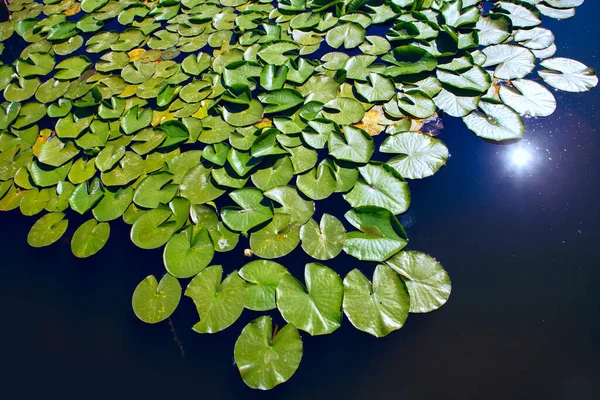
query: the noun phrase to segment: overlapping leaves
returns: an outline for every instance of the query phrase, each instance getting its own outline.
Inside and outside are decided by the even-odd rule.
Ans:
[[[553,88],[571,92],[584,92],[598,85],[594,70],[579,62],[554,55],[557,50],[552,32],[539,26],[544,16],[559,19],[571,18],[583,0],[497,1],[489,10],[473,0],[313,1],[286,2],[223,0],[219,2],[196,0],[150,2],[105,0],[55,0],[49,1],[15,0],[8,5],[12,20],[0,24],[0,41],[16,40],[23,49],[11,64],[0,64],[0,87],[5,101],[0,105],[0,211],[18,208],[25,216],[41,215],[27,237],[32,247],[48,246],[65,236],[71,211],[94,216],[75,230],[70,244],[76,257],[91,257],[109,241],[110,222],[120,218],[131,226],[131,241],[143,249],[162,248],[166,274],[159,282],[150,275],[137,286],[132,301],[134,313],[144,322],[155,323],[170,317],[181,298],[181,286],[177,279],[192,278],[184,292],[195,304],[200,321],[192,328],[199,333],[215,333],[232,325],[246,308],[260,312],[277,308],[289,324],[272,334],[271,317],[259,317],[243,330],[233,352],[242,377],[250,387],[267,390],[289,379],[298,368],[303,352],[299,330],[315,335],[331,333],[341,325],[343,314],[358,329],[379,337],[401,328],[410,312],[429,312],[446,303],[450,292],[449,278],[437,261],[421,253],[403,250],[408,238],[396,216],[406,211],[411,199],[406,179],[420,179],[434,174],[448,161],[448,149],[435,135],[439,111],[462,119],[477,136],[496,141],[519,139],[525,133],[521,116],[549,116],[556,108],[556,99],[543,84],[526,78],[539,64],[541,81]],[[372,275],[353,269],[343,279],[324,264],[308,263],[302,283],[274,260],[292,253],[299,245],[314,260],[331,260],[343,251],[356,259],[379,262]],[[234,250],[259,257],[236,271],[230,266],[211,265],[216,253]],[[348,233],[341,217],[321,213],[319,200],[342,197],[352,208],[344,216],[354,229]],[[372,159],[382,152],[394,155],[383,164]],[[376,25],[388,32],[381,36],[367,34]],[[385,133],[383,142],[372,138]]]

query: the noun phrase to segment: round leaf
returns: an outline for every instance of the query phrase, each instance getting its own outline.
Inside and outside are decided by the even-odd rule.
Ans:
[[[344,294],[343,305],[344,313],[355,327],[376,337],[383,337],[403,326],[408,316],[410,307],[410,299],[406,284],[400,278],[390,266],[379,264],[374,271],[372,284],[358,269],[351,270],[344,279]]]
[[[247,296],[247,292],[244,280],[234,271],[222,281],[222,266],[210,266],[198,274],[188,285],[185,294],[193,300],[200,317],[200,321],[193,326],[193,330],[199,333],[215,333],[227,328],[237,320],[243,311]]]
[[[275,297],[276,293],[276,288],[282,277],[288,273],[287,269],[280,264],[272,261],[264,260],[256,260],[246,264],[240,269],[239,274],[247,283],[247,288],[248,292],[246,302],[246,308],[256,311],[266,311],[276,308],[276,303]]]
[[[342,223],[334,216],[324,213],[319,224],[312,219],[302,226],[300,230],[300,236],[302,243],[302,247],[307,254],[316,259],[323,260],[333,259],[342,251],[346,238],[346,232]]]
[[[280,330],[273,333],[271,317],[263,316],[253,321],[246,326],[235,343],[234,352],[234,358],[243,380],[250,387],[254,389],[268,390],[290,379],[299,366],[302,356],[302,341],[298,330],[291,324],[287,324]]]
[[[158,282],[153,275],[148,276],[138,284],[133,294],[132,301],[133,310],[136,316],[142,321],[151,324],[157,323],[169,318],[176,308],[179,303],[181,296],[181,287],[177,279],[167,274]]]
[[[306,287],[291,275],[284,275],[277,287],[277,306],[286,321],[314,336],[332,333],[340,326],[342,315],[341,307],[342,307],[343,288],[342,279],[332,270],[323,265],[316,263],[308,263],[305,268],[305,279]]]
[[[51,245],[60,239],[64,234],[68,226],[68,221],[64,219],[65,215],[64,213],[51,213],[43,216],[34,224],[29,232],[27,239],[29,245],[33,247],[43,247]]]
[[[449,276],[440,264],[433,258],[425,254],[414,251],[402,251],[387,261],[388,265],[401,275],[406,284],[410,297],[410,312],[417,313],[424,313],[432,311],[439,308],[446,303],[450,295],[451,289],[451,284]]]
[[[81,225],[74,233],[71,243],[71,248],[74,255],[79,258],[86,258],[95,254],[104,247],[110,235],[110,226],[107,222],[97,223],[95,219],[90,219]]]

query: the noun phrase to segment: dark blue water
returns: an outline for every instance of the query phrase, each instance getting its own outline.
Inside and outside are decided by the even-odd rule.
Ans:
[[[72,257],[69,242],[75,223],[59,244],[43,249],[31,249],[26,242],[27,231],[35,221],[16,212],[0,213],[1,326],[0,330],[1,390],[4,398],[31,398],[41,395],[51,398],[144,398],[279,399],[572,399],[583,400],[600,398],[600,289],[600,209],[600,110],[600,89],[583,95],[555,93],[560,107],[551,118],[528,120],[527,138],[512,146],[489,144],[471,135],[457,119],[445,119],[442,135],[452,154],[447,166],[432,178],[411,182],[413,202],[410,209],[409,247],[432,254],[442,262],[452,278],[453,290],[449,303],[436,313],[410,316],[405,327],[381,340],[353,329],[346,319],[340,329],[329,336],[313,338],[303,334],[305,353],[299,370],[290,381],[267,393],[246,389],[232,361],[233,345],[243,326],[259,314],[246,311],[237,323],[217,335],[198,335],[189,328],[198,320],[190,300],[185,298],[171,319],[185,353],[184,359],[167,322],[152,327],[139,321],[130,310],[131,293],[139,281],[149,274],[162,274],[161,253],[138,249],[130,242],[125,224],[114,224],[107,248],[85,262]],[[558,56],[570,57],[600,68],[600,32],[597,25],[600,3],[587,0],[573,20],[544,23],[557,34]],[[215,259],[229,272],[248,260],[241,256],[242,242],[235,252]],[[511,153],[520,145],[532,154],[532,162],[520,168],[511,163]],[[332,266],[342,275],[354,267],[370,268],[346,256]],[[306,259],[300,251],[285,263],[299,277]],[[331,212],[332,205],[317,210]]]

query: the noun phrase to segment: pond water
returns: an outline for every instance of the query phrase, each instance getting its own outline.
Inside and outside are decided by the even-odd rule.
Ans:
[[[445,117],[441,136],[452,153],[447,166],[432,178],[410,182],[412,202],[406,224],[411,247],[435,256],[450,273],[453,285],[451,300],[440,310],[424,316],[411,315],[405,327],[383,339],[375,339],[353,328],[346,319],[335,334],[314,338],[303,334],[305,352],[300,368],[290,381],[267,393],[247,389],[232,362],[233,345],[242,327],[258,315],[247,310],[235,325],[217,335],[200,335],[189,329],[198,319],[192,303],[186,297],[172,317],[173,328],[167,322],[152,327],[138,320],[130,309],[132,291],[144,276],[163,273],[161,251],[140,250],[130,242],[126,224],[114,224],[111,237],[105,249],[87,261],[73,258],[68,241],[77,222],[57,245],[35,250],[26,243],[27,232],[36,219],[22,216],[18,212],[0,213],[0,254],[2,321],[0,352],[3,365],[2,390],[10,398],[29,398],[39,394],[71,397],[180,396],[221,399],[389,398],[418,399],[596,399],[600,397],[600,290],[600,252],[596,251],[600,237],[600,166],[600,90],[582,94],[555,92],[559,107],[553,117],[527,120],[526,138],[512,146],[487,143],[468,132],[460,120]],[[555,33],[560,56],[569,57],[600,68],[600,31],[597,26],[600,3],[588,0],[571,20],[543,22]],[[247,262],[240,250],[213,260],[231,270]],[[298,276],[308,258],[297,249],[285,264]],[[350,257],[341,257],[328,264],[342,274],[361,264]],[[321,206],[318,213],[336,210],[336,201]]]

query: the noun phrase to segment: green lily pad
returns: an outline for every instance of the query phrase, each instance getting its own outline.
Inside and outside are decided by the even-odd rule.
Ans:
[[[75,189],[69,200],[69,204],[72,209],[80,214],[84,214],[95,206],[95,204],[103,197],[103,188],[99,179],[95,178],[91,183],[85,182],[78,185]]]
[[[42,103],[50,103],[55,101],[65,94],[69,88],[69,83],[64,81],[59,81],[52,78],[40,85],[35,94],[36,99]]]
[[[270,223],[263,228],[250,234],[250,246],[253,253],[260,257],[267,259],[272,259],[282,257],[293,251],[297,246],[300,240],[299,233],[300,226],[295,222],[289,214],[276,213]]]
[[[272,218],[273,212],[270,206],[264,205],[265,201],[261,190],[250,188],[244,188],[231,192],[229,195],[232,199],[240,207],[229,206],[223,207],[221,211],[222,219],[226,226],[235,231],[246,233],[251,229],[268,221]]]
[[[15,71],[23,78],[29,78],[35,76],[44,76],[50,73],[53,69],[55,65],[54,57],[50,54],[46,53],[31,53],[28,59],[20,59],[15,62]]]
[[[367,101],[371,103],[388,101],[393,97],[396,92],[396,88],[391,80],[379,74],[371,73],[368,77],[368,83],[364,84],[359,82],[355,82],[355,86],[358,94]]]
[[[441,140],[435,139],[428,135],[417,132],[407,132],[394,135],[385,139],[380,148],[381,153],[392,153],[401,155],[388,160],[387,165],[395,169],[402,177],[412,179],[421,179],[432,175],[438,171],[446,162],[449,156],[448,149]]]
[[[435,57],[425,50],[421,48],[411,45],[399,46],[393,49],[393,51],[383,56],[381,60],[389,62],[393,66],[386,69],[386,74],[393,77],[398,76],[416,74],[421,72],[434,70],[437,65]]]
[[[166,268],[169,273],[177,278],[188,278],[196,275],[209,265],[212,260],[214,253],[214,246],[210,235],[208,229],[203,228],[193,233],[191,229],[186,229],[179,233],[172,236],[164,248],[163,259]]]
[[[162,321],[168,318],[175,310],[181,298],[181,287],[177,279],[167,274],[166,274],[159,283],[153,275],[148,276],[138,284],[133,294],[132,301],[133,310],[136,316],[142,321],[150,324],[154,324]]]
[[[32,97],[37,90],[40,85],[40,80],[37,78],[26,79],[20,76],[16,80],[12,82],[5,88],[3,93],[6,100],[10,102],[23,102],[28,99]]]
[[[101,177],[103,183],[107,186],[122,186],[140,177],[144,171],[143,159],[138,155],[132,152],[127,151],[115,167],[108,171],[102,172]]]
[[[65,219],[65,213],[50,213],[43,216],[34,224],[29,232],[27,239],[28,244],[33,247],[43,247],[51,245],[60,239],[64,234],[68,226],[68,220]]]
[[[178,186],[174,184],[170,184],[172,175],[168,173],[158,173],[156,174],[150,175],[143,179],[136,188],[133,200],[136,205],[146,208],[157,208],[160,203],[165,204],[172,200],[177,192]]]
[[[78,35],[69,38],[69,39],[61,43],[58,43],[53,46],[54,52],[58,55],[68,55],[76,51],[82,46],[84,41],[82,35]]]
[[[242,127],[254,124],[261,120],[263,116],[263,107],[259,100],[254,99],[247,105],[239,105],[229,104],[224,108],[223,115],[223,119],[232,126],[237,127]]]
[[[351,270],[344,279],[344,294],[343,305],[344,313],[355,327],[376,337],[383,337],[403,326],[408,316],[411,303],[406,284],[400,278],[393,269],[386,265],[379,264],[374,271],[372,284],[358,269]]]
[[[71,243],[71,248],[74,255],[79,258],[86,258],[95,254],[105,246],[110,234],[110,225],[105,222],[97,223],[96,219],[90,219],[81,225],[74,233]]]
[[[42,189],[41,191],[36,188],[27,191],[20,201],[19,207],[22,214],[28,216],[32,216],[37,214],[41,212],[46,207],[50,200],[50,188]]]
[[[243,330],[235,344],[234,353],[234,358],[243,380],[250,387],[254,389],[269,390],[276,386],[289,380],[298,368],[302,357],[302,341],[298,330],[291,324],[286,324],[280,331],[272,332],[272,319],[267,316],[262,316],[248,324]]]
[[[344,246],[344,251],[350,255],[360,260],[375,261],[383,261],[389,258],[407,245],[407,237],[404,230],[394,215],[386,209],[372,206],[364,206],[348,211],[345,215],[346,219],[356,228],[361,232],[348,232],[346,242]]]
[[[276,308],[276,289],[282,277],[288,273],[287,269],[280,264],[273,261],[265,260],[256,260],[248,263],[243,266],[238,273],[247,283],[247,289],[248,293],[246,301],[246,308],[256,311],[267,311]]]
[[[92,212],[97,221],[111,221],[121,217],[132,202],[134,191],[131,186],[126,186],[128,187],[113,189],[109,188],[105,188],[102,199],[95,206],[92,211]]]
[[[265,197],[273,200],[280,204],[282,207],[275,210],[277,212],[288,214],[290,215],[293,221],[301,225],[308,221],[314,213],[314,202],[302,198],[298,193],[295,187],[291,186],[279,186],[264,192]]]
[[[40,162],[54,167],[58,167],[66,163],[78,155],[80,151],[76,147],[71,141],[64,141],[57,137],[52,137],[46,141],[39,147],[39,151],[33,151]]]
[[[305,268],[305,277],[306,287],[291,275],[283,275],[276,289],[277,301],[277,306],[283,318],[289,323],[307,332],[313,336],[332,333],[340,326],[342,315],[343,284],[339,276],[332,270],[321,264],[315,263],[308,263]]]
[[[156,208],[142,214],[134,223],[131,230],[131,241],[137,246],[144,249],[148,249],[159,248],[167,243],[177,228],[175,223],[171,221],[172,211],[166,208]]]
[[[328,119],[340,125],[347,125],[360,122],[364,118],[365,111],[362,105],[355,99],[347,97],[339,97],[327,102],[324,106],[323,117]]]
[[[86,71],[91,64],[91,62],[89,58],[85,56],[74,56],[61,61],[55,68],[56,72],[53,77],[58,80],[73,80],[82,76],[83,72]]]
[[[357,47],[365,40],[366,32],[362,26],[356,23],[349,22],[347,23],[339,24],[327,32],[326,39],[327,43],[332,47],[336,49],[343,45],[344,48],[349,49]]]
[[[335,258],[343,249],[346,238],[346,232],[342,223],[334,216],[324,213],[319,224],[312,219],[302,226],[300,230],[300,236],[302,243],[302,247],[307,254],[316,259],[321,260],[326,260]]]
[[[290,57],[294,57],[300,46],[294,42],[288,41],[274,41],[261,46],[257,53],[257,56],[266,63],[278,66],[280,66],[286,63]]]
[[[351,126],[345,126],[343,134],[342,133],[332,132],[328,142],[329,154],[339,160],[348,161],[358,163],[367,163],[370,159],[374,151],[373,139],[364,130]]]
[[[293,89],[280,89],[260,94],[259,99],[262,103],[266,105],[264,109],[264,113],[277,113],[291,109],[303,103],[304,99],[301,93]]]
[[[329,165],[325,163],[321,163],[318,167],[311,170],[301,175],[298,175],[296,182],[298,189],[309,198],[315,200],[319,200],[327,198],[335,191],[337,184],[334,172]]]
[[[247,295],[245,282],[235,270],[222,281],[222,267],[218,265],[209,267],[199,273],[188,285],[185,294],[193,300],[200,317],[200,321],[193,326],[193,330],[199,333],[215,333],[225,329],[231,325],[239,318],[243,311]]]
[[[386,263],[398,273],[402,277],[406,284],[411,299],[410,304],[410,312],[417,313],[424,313],[432,311],[439,308],[446,303],[450,295],[451,289],[451,283],[447,273],[437,261],[428,255],[414,251],[402,251],[387,261]]]
[[[368,164],[358,168],[362,179],[358,179],[353,189],[342,197],[353,207],[368,206],[375,206],[384,208],[395,214],[400,214],[407,210],[410,203],[410,193],[408,185],[394,169],[385,164]]]
[[[189,171],[184,177],[179,188],[181,196],[185,197],[193,204],[203,204],[219,197],[226,191],[217,187],[212,181],[210,170],[200,164]]]
[[[288,184],[294,176],[294,169],[290,157],[280,157],[268,164],[261,164],[262,168],[252,174],[251,179],[253,184],[258,188],[265,191],[278,186],[282,186]]]
[[[496,104],[482,101],[479,105],[481,111],[477,110],[468,115],[463,118],[465,125],[479,137],[496,141],[518,139],[523,137],[525,129],[523,122],[519,115],[511,109],[503,104]]]

